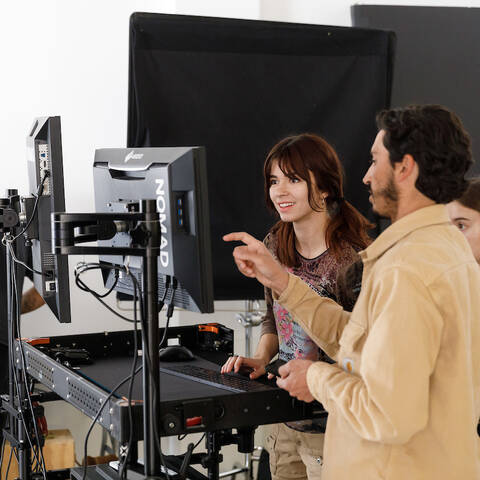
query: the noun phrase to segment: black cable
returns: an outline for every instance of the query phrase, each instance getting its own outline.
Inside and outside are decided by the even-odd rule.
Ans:
[[[161,348],[168,337],[167,336],[168,329],[169,327],[169,323],[173,310],[170,312],[170,304],[167,310],[167,312],[166,323],[163,334],[162,338],[159,344],[159,348]],[[166,279],[165,289],[164,294],[162,299],[162,303],[163,305],[167,296],[167,293],[170,287],[170,280],[171,282],[170,276],[167,276]],[[171,304],[173,304],[173,301],[175,293],[176,286],[174,283],[174,289],[172,295]]]
[[[36,459],[35,458],[35,462],[32,466],[32,472],[35,473],[39,473],[39,468],[41,468],[41,467],[38,463]],[[39,447],[35,446],[35,452],[38,453],[38,448]]]
[[[25,233],[31,224],[37,213],[39,200],[43,192],[44,184],[49,175],[47,170],[37,190],[37,194],[35,198],[35,202],[32,210],[32,214],[26,225],[17,235],[13,236],[5,234],[2,239],[2,244],[9,247],[9,248],[13,261],[23,266],[34,273],[41,274],[43,273],[32,268],[25,263],[17,259],[11,246],[19,237]]]
[[[26,423],[26,422],[21,405],[22,402],[20,393],[20,389],[16,372],[15,361],[13,354],[14,348],[14,338],[11,334],[11,338],[9,340],[11,348],[10,349],[10,360],[13,368],[12,369],[16,391],[20,409],[20,417],[30,446],[33,451],[33,446]],[[15,305],[17,331],[18,329],[18,310],[17,306],[18,298],[18,294],[16,286],[16,278],[13,264],[10,265],[11,294],[11,306]],[[13,323],[13,314],[11,319]],[[13,335],[13,327],[12,329],[12,333]]]
[[[109,395],[94,419],[85,438],[84,451],[84,462],[83,479],[85,478],[86,472],[86,462],[88,447],[88,440],[92,430],[105,404],[111,397],[118,388],[130,379],[128,394],[129,436],[126,453],[124,459],[123,464],[119,464],[119,471],[121,479],[126,473],[125,465],[127,464],[133,441],[133,419],[132,402],[134,378],[136,374],[141,370],[141,366],[136,369],[136,364],[138,359],[137,316],[137,307],[136,302],[139,297],[140,291],[136,278],[127,269],[119,267],[100,264],[91,263],[82,265],[80,270],[76,271],[76,280],[78,279],[81,285],[81,289],[90,293],[97,299],[99,295],[87,286],[83,281],[79,280],[79,276],[86,271],[96,269],[108,269],[117,271],[121,270],[126,272],[130,277],[134,286],[134,353],[134,359],[132,363],[132,371],[129,377],[127,377],[118,384]],[[111,287],[108,293],[114,290]],[[102,305],[105,302],[101,301]]]
[[[41,463],[44,479],[46,480],[46,469],[44,457],[39,435],[38,428],[32,403],[31,401],[30,392],[28,391],[27,395],[27,399],[32,417],[32,421],[35,432],[36,439],[40,455]],[[22,359],[22,372],[26,388],[28,388],[28,379],[26,373],[26,364],[25,355],[24,351],[23,344],[20,339],[19,343],[20,345],[20,351]],[[15,268],[12,263],[12,270],[14,283],[15,301],[18,302],[18,295],[16,279]],[[18,337],[21,338],[20,321],[20,312],[16,308],[16,320]],[[38,457],[32,444],[32,450],[34,450],[34,456],[38,464],[40,464]],[[27,435],[29,438],[29,434],[27,430]]]
[[[175,293],[177,288],[177,280],[173,276],[172,285],[173,289],[172,294],[166,315],[166,324],[164,330],[164,331],[159,347],[161,348],[165,340],[165,339],[169,337],[167,336],[170,320],[173,314]],[[171,277],[166,277],[169,278]]]
[[[15,387],[17,396],[20,404],[20,400],[21,396],[20,393],[20,389],[16,372],[16,368],[14,365],[13,346],[11,350],[10,360],[12,363],[13,367],[12,371],[13,375],[13,380]],[[20,409],[19,412],[23,427],[25,431],[30,448],[34,451],[33,446],[28,430],[25,419],[24,414],[22,409]],[[13,450],[17,463],[19,461],[16,449]],[[37,457],[34,458],[38,461]],[[14,428],[11,425],[10,428]]]
[[[34,377],[31,377],[31,382],[29,388],[30,393],[33,395],[35,386],[35,383],[36,381]]]
[[[197,443],[194,446],[192,450],[192,451],[196,448],[197,448],[200,443],[205,437],[206,434],[204,433]],[[183,441],[188,435],[189,434],[184,434],[182,435],[178,435],[177,438],[178,441]],[[182,455],[184,456],[187,452],[186,453]]]
[[[111,289],[107,290],[104,294],[99,294],[97,293],[98,298],[104,298],[111,294],[117,285],[118,284],[119,274],[118,270],[116,268],[115,273],[115,278],[114,282],[110,288]],[[135,322],[138,320],[134,319]]]
[[[34,273],[42,275],[42,271],[38,271],[32,268],[22,261],[17,258],[12,247],[13,240],[12,240],[6,233],[2,239],[2,244],[7,247],[10,251],[11,256],[14,262],[21,265],[25,268]]]
[[[159,388],[159,382],[156,382],[155,379],[152,364],[148,350],[144,350],[143,354],[146,360],[148,372],[152,380],[152,384],[156,386],[153,393],[154,395],[153,401],[157,403],[160,395]],[[159,455],[163,468],[164,466],[165,474],[168,480],[170,480],[170,475],[168,474],[168,470],[161,447],[159,431],[158,430],[157,422],[153,420],[153,425],[155,442],[155,446]],[[140,319],[142,330],[142,336],[147,329],[145,314],[145,310],[143,302],[143,298],[141,295],[139,299],[140,307]],[[133,275],[131,280],[137,283],[137,288],[139,289],[137,280]],[[166,296],[166,291],[164,294],[164,299]],[[159,310],[161,310],[162,305]]]
[[[75,269],[75,281],[78,287],[82,290],[93,295],[98,300],[108,309],[121,318],[128,321],[133,321],[114,312],[105,302],[99,300],[111,293],[115,287],[118,279],[118,274],[119,270],[125,271],[125,268],[105,264],[93,263],[80,263]],[[140,370],[135,370],[136,362],[138,357],[137,334],[137,313],[135,304],[134,313],[134,356],[134,360],[131,374],[118,384],[109,395],[99,411],[97,413],[89,429],[85,438],[84,449],[84,469],[83,478],[86,474],[86,462],[88,451],[88,442],[90,434],[105,404],[120,386],[130,379],[128,406],[130,433],[133,429],[133,416],[131,408],[131,389],[133,386],[134,375]],[[114,270],[116,275],[116,279],[112,287],[105,294],[99,294],[89,287],[80,279],[80,275],[85,272],[91,270],[99,270],[103,269]]]
[[[118,267],[95,263],[91,263],[87,264],[82,264],[75,269],[75,283],[81,290],[91,294],[106,308],[115,315],[124,320],[131,323],[136,321],[120,314],[114,310],[106,303],[102,299],[106,294],[101,295],[96,292],[87,285],[80,279],[80,275],[87,271],[92,270],[99,269],[120,270],[125,271],[125,269]],[[114,289],[110,287],[110,289],[107,293],[109,294]]]
[[[138,349],[137,326],[137,289],[138,285],[134,282],[134,342],[133,346],[134,350],[134,358],[132,364],[132,369],[130,382],[128,392],[128,398],[127,396],[128,404],[129,426],[129,437],[127,445],[127,449],[123,463],[123,465],[119,464],[119,473],[120,478],[126,478],[126,468],[130,454],[131,448],[133,441],[133,415],[131,403],[133,394],[133,388],[136,365],[138,357]],[[129,275],[133,276],[130,272]]]
[[[167,311],[167,317],[163,335],[159,345],[159,349],[163,345],[164,341],[168,338],[167,334],[169,326],[170,318],[172,317],[174,308],[174,299],[177,286],[177,280],[172,276],[172,284],[173,288],[172,297],[169,305]],[[156,442],[156,446],[163,466],[168,480],[170,480],[170,477],[168,473],[168,469],[165,463],[165,460],[161,448],[160,437],[157,426],[157,424],[154,420],[154,435]],[[166,290],[164,295],[163,300],[164,301],[166,297]],[[167,277],[168,279],[171,277]]]
[[[153,425],[155,442],[155,446],[159,455],[167,480],[170,480],[170,477],[163,453],[161,448],[160,437],[158,429],[157,422],[153,420]],[[153,385],[155,385],[153,402],[158,403],[160,395],[159,388],[159,382],[156,382],[155,379],[150,356],[148,350],[144,350],[143,354],[146,360],[148,372],[151,378]],[[147,330],[145,311],[142,295],[139,300],[140,306],[140,319],[142,330],[142,336]],[[139,289],[138,282],[136,278],[132,276],[132,281],[137,284],[137,288]],[[165,291],[161,306],[159,312],[163,306],[163,302],[166,297],[167,291]]]
[[[206,434],[206,433],[205,434],[204,432],[202,436],[194,446],[192,450],[192,451],[196,449],[201,442],[205,438]]]
[[[16,371],[14,353],[13,317],[11,310],[9,313],[9,319],[12,323],[12,327],[8,337],[9,347],[9,360],[11,368],[12,378],[13,383],[15,388],[18,400],[20,397],[20,391]],[[9,460],[8,469],[10,468],[10,464],[11,460],[12,452],[14,452],[18,463],[18,458],[16,454],[16,447],[12,447]],[[11,289],[10,301],[11,309],[13,309],[14,295],[13,289]],[[14,427],[18,428],[17,425],[14,426],[11,421],[9,422],[9,429],[13,432]],[[26,431],[25,422],[22,414],[22,422]],[[15,408],[14,402],[14,398],[9,399]],[[12,287],[12,279],[10,276],[10,287]],[[10,415],[8,420],[11,420],[11,416]],[[10,267],[10,275],[12,271]],[[7,477],[8,479],[8,472]],[[9,371],[10,374],[10,368]]]
[[[87,471],[87,466],[86,462],[88,443],[89,437],[102,411],[109,401],[115,394],[118,389],[130,379],[131,375],[128,375],[115,386],[105,399],[102,405],[96,414],[92,421],[88,431],[87,432],[84,443],[84,460],[82,480],[85,480]],[[135,371],[135,376],[141,369],[141,365]]]
[[[75,270],[75,280],[77,285],[83,290],[91,294],[110,311],[119,317],[130,322],[136,322],[119,314],[112,309],[104,302],[99,298],[99,294],[88,287],[84,282],[79,279],[80,275],[86,271],[97,269],[115,269],[125,271],[130,277],[134,286],[134,291],[141,291],[137,280],[134,275],[129,272],[126,268],[111,266],[104,264],[91,263],[87,264],[83,264],[80,268]],[[85,480],[86,474],[86,463],[88,439],[95,424],[106,402],[110,399],[114,392],[131,377],[127,377],[118,385],[114,389],[109,395],[101,408],[95,417],[86,435],[84,449],[84,467],[82,480]],[[153,423],[155,443],[158,452],[168,480],[170,479],[159,439],[160,437],[156,420]],[[146,332],[146,327],[145,312],[142,295],[139,296],[140,310],[140,320],[142,332]],[[154,381],[152,367],[152,363],[148,351],[144,351],[143,354],[145,357],[149,372]],[[159,394],[157,382],[152,383],[157,386],[154,390],[154,401],[157,402],[159,398]],[[135,374],[143,368],[141,366],[136,369]],[[173,305],[174,294],[173,293],[171,304]],[[173,312],[173,306],[169,315],[171,316]],[[129,452],[130,448],[127,447]]]
[[[165,284],[164,293],[161,302],[162,306],[164,304],[168,295],[168,291],[170,287],[171,277],[168,275],[167,275],[165,280]]]
[[[41,465],[44,480],[46,480],[46,468],[38,428],[32,403],[31,401],[30,392],[28,391],[26,396],[32,417],[32,421],[35,433],[35,439],[37,443],[40,456],[40,460],[33,446],[23,413],[23,410],[20,408],[22,420],[27,438],[34,454],[35,459],[39,465]],[[22,366],[21,370],[26,390],[28,387],[28,380],[26,372],[26,363],[25,354],[22,341],[19,339],[20,352],[22,360]],[[13,281],[14,304],[12,301],[12,305],[18,305],[18,294],[15,267],[13,263],[10,265],[11,269],[11,277]],[[17,332],[18,338],[21,339],[20,316],[19,308],[15,308]],[[18,392],[19,403],[23,402],[22,401]]]
[[[191,456],[191,454],[198,446],[204,439],[207,433],[203,433],[201,437],[195,444],[191,443],[188,445],[186,453],[179,455],[184,458],[190,453]],[[178,435],[177,438],[180,441],[184,440],[187,436],[187,434],[182,434],[184,435]],[[190,445],[193,445],[193,446],[190,451]]]
[[[103,268],[106,269],[114,270],[115,274],[115,280],[112,286],[104,293],[100,294],[89,287],[79,278],[81,273],[85,271],[102,268],[102,266],[102,264],[96,263],[90,263],[86,264],[80,264],[80,270],[78,276],[77,274],[78,264],[75,270],[76,278],[78,278],[77,286],[82,290],[89,293],[93,294],[97,298],[104,298],[108,296],[114,290],[117,285],[119,276],[119,267],[112,266],[106,265]]]
[[[33,209],[32,210],[32,214],[26,225],[21,232],[12,238],[12,242],[14,241],[26,232],[35,217],[35,216],[37,212],[39,199],[42,195],[43,194],[44,184],[49,175],[49,171],[45,171],[45,174],[39,186],[38,185],[37,193]]]

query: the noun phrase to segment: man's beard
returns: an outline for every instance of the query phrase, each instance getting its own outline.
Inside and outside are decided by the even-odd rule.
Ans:
[[[376,202],[372,206],[373,211],[378,215],[382,217],[393,219],[396,215],[398,207],[398,192],[393,180],[393,176],[390,176],[387,184],[385,187],[374,192],[370,188],[370,192],[372,196],[372,199]],[[379,210],[379,199],[381,204]],[[381,202],[382,197],[384,201]]]

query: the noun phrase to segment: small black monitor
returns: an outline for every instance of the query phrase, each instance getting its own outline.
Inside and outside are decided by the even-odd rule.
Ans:
[[[56,256],[52,253],[51,238],[51,212],[65,212],[65,201],[63,177],[63,166],[60,116],[36,118],[27,138],[29,185],[30,194],[36,197],[40,191],[37,201],[28,203],[32,208],[27,209],[27,222],[31,220],[30,226],[27,231],[27,237],[31,242],[33,268],[36,272],[33,276],[33,282],[36,289],[59,321],[63,323],[71,323],[68,257],[61,255]]]
[[[159,300],[193,312],[213,313],[213,282],[211,256],[210,230],[205,151],[204,147],[163,147],[161,148],[103,149],[96,150],[94,168],[95,208],[97,212],[110,212],[121,213],[138,211],[141,199],[155,199],[160,222],[161,236],[158,264]],[[142,286],[142,257],[128,256],[100,256],[100,262],[121,266],[127,265]],[[116,279],[113,270],[103,270],[105,286],[111,288],[116,280],[115,289],[122,294],[133,295],[133,285],[130,277],[126,276]],[[111,240],[99,241],[100,246],[131,247],[132,239],[128,233],[119,231]],[[173,279],[168,285],[167,277]]]

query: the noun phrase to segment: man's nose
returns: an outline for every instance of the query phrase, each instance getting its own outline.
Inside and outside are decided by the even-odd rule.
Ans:
[[[369,170],[371,169],[368,169],[363,178],[362,181],[365,185],[370,186]]]

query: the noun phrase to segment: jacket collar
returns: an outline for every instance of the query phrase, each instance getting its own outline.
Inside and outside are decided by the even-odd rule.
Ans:
[[[384,253],[400,240],[415,230],[429,226],[439,224],[450,223],[445,205],[441,204],[437,204],[419,209],[403,217],[392,224],[377,237],[377,239],[364,250],[359,253],[364,262],[374,260]]]

